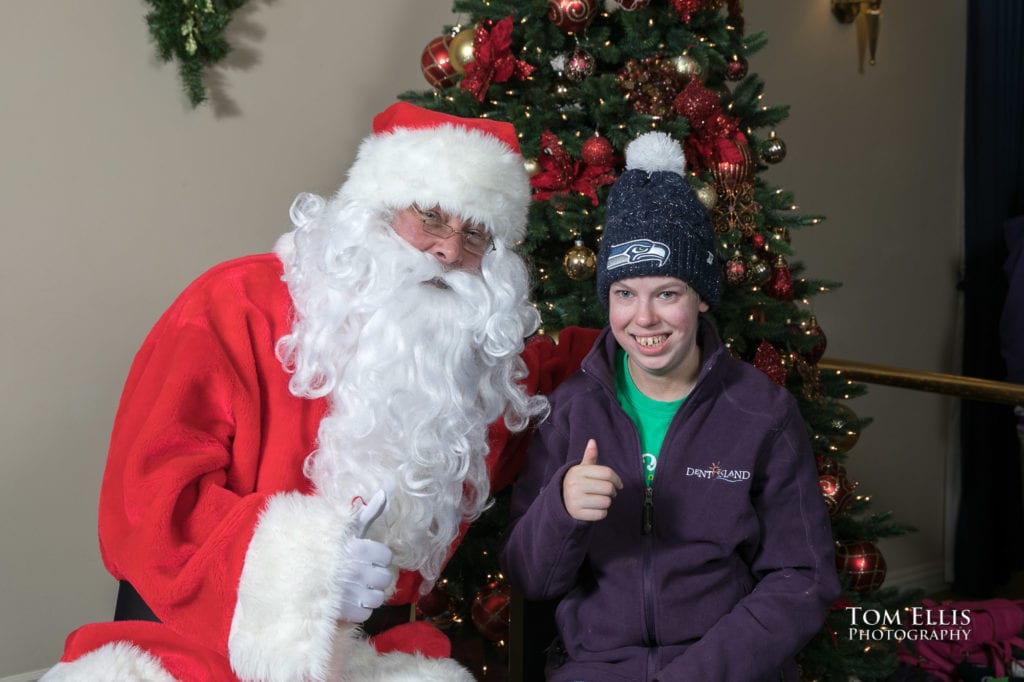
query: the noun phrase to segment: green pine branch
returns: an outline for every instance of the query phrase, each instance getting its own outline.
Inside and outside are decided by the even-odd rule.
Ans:
[[[207,99],[207,93],[203,81],[204,69],[224,59],[231,49],[223,34],[233,14],[246,0],[145,0],[153,8],[145,17],[152,38],[156,42],[159,56],[164,61],[178,60],[179,74],[192,107],[196,107]]]

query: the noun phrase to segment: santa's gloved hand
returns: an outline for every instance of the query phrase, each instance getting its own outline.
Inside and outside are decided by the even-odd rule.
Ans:
[[[355,623],[361,623],[368,619],[375,608],[383,604],[386,590],[392,581],[391,563],[392,551],[382,543],[365,538],[368,528],[382,513],[386,504],[386,493],[382,490],[376,493],[357,514],[355,530],[356,535],[349,541],[348,552],[350,559],[341,574],[340,619]]]

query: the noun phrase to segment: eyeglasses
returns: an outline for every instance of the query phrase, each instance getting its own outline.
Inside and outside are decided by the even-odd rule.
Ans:
[[[443,239],[447,239],[457,234],[461,237],[463,245],[467,252],[478,256],[482,256],[494,249],[494,240],[484,229],[474,226],[461,230],[456,230],[441,220],[433,210],[424,211],[413,205],[412,210],[420,221],[423,229],[429,235]]]

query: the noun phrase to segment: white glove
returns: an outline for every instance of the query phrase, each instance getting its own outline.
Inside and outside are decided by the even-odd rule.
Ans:
[[[354,623],[361,623],[369,618],[373,610],[384,602],[385,592],[392,580],[391,564],[392,552],[385,544],[365,538],[368,528],[383,512],[387,500],[386,493],[382,490],[376,493],[357,514],[355,530],[356,536],[348,542],[350,559],[341,574],[340,619]]]

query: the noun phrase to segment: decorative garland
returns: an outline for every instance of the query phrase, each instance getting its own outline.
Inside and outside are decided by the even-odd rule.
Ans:
[[[224,32],[231,19],[232,13],[244,4],[245,0],[145,0],[154,9],[145,16],[150,33],[157,44],[161,59],[166,62],[176,58],[179,62],[179,73],[192,106],[196,107],[207,99],[207,92],[202,81],[203,69],[224,59],[231,49],[224,36]]]

